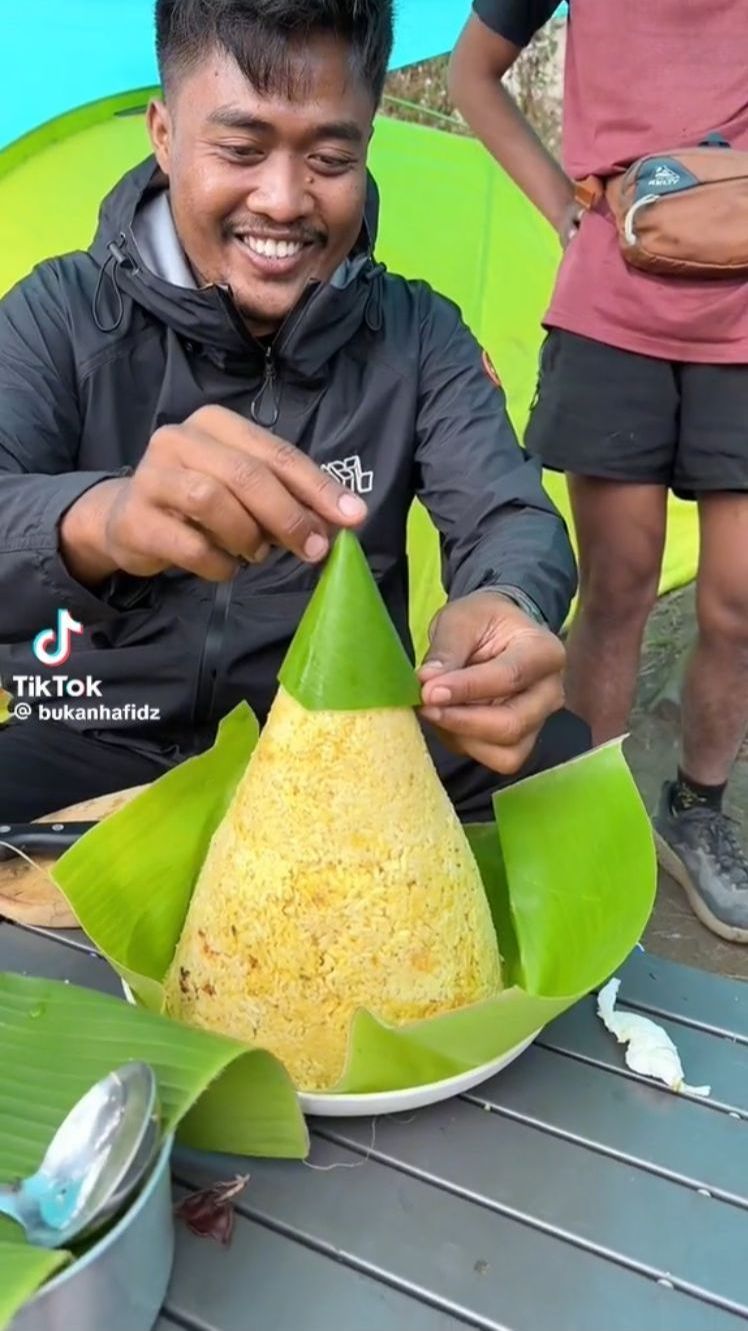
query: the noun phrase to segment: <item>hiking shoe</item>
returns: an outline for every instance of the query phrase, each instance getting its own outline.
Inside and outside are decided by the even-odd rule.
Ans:
[[[666,783],[653,822],[659,862],[684,890],[696,915],[702,923],[721,938],[735,942],[748,943],[748,859],[741,845],[735,822],[722,812],[705,806],[698,806],[683,812],[674,813],[671,804],[672,784]]]

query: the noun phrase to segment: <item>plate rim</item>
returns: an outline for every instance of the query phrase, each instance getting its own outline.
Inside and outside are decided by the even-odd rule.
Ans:
[[[475,1077],[474,1086],[496,1074],[506,1065],[522,1055],[530,1046],[541,1032],[542,1028],[538,1029],[503,1053],[452,1076],[436,1081],[393,1090],[358,1093],[329,1091],[325,1092],[296,1092],[304,1113],[319,1114],[321,1109],[313,1107],[319,1102],[332,1102],[336,1100],[350,1110],[360,1107],[362,1116],[372,1112],[367,1106],[373,1101],[380,1103],[396,1097],[410,1097],[439,1091],[438,1100],[447,1099],[461,1093],[458,1084]],[[436,1103],[437,1099],[423,1103],[425,1108],[428,1103]],[[398,1106],[394,1104],[392,1112],[398,1112]],[[377,1113],[386,1113],[388,1110],[378,1110]]]

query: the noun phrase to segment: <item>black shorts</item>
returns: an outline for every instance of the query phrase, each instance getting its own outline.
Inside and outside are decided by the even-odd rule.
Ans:
[[[526,449],[550,470],[614,481],[662,485],[689,500],[707,492],[748,490],[748,365],[675,363],[625,351],[555,328],[548,334],[541,350],[538,385],[525,438]]]

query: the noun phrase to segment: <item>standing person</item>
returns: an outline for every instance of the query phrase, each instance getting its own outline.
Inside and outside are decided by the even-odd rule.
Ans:
[[[733,277],[711,280],[643,272],[626,262],[606,194],[586,213],[575,201],[575,184],[591,177],[607,183],[643,156],[694,147],[716,134],[734,149],[748,149],[748,21],[742,0],[626,0],[571,0],[566,53],[564,119],[564,169],[548,154],[502,84],[502,78],[557,7],[556,0],[476,0],[450,65],[453,101],[485,145],[557,232],[565,251],[545,325],[538,391],[525,444],[548,468],[566,472],[580,552],[580,603],[568,642],[567,693],[570,706],[590,723],[597,743],[625,731],[633,699],[643,632],[657,595],[665,537],[668,490],[697,503],[701,531],[697,595],[698,637],[683,687],[680,767],[664,787],[655,820],[662,862],[680,882],[699,918],[722,937],[748,943],[748,862],[721,801],[748,722],[748,284]]]
[[[392,4],[378,0],[157,0],[155,27],[164,97],[151,102],[147,119],[154,155],[124,178],[105,201],[92,249],[45,262],[0,302],[0,675],[23,706],[0,731],[0,821],[26,821],[67,804],[144,783],[213,742],[219,720],[245,698],[263,721],[276,690],[278,670],[316,584],[336,527],[356,529],[391,615],[409,651],[407,520],[415,495],[421,496],[441,535],[448,603],[433,623],[429,656],[421,671],[423,709],[439,772],[462,818],[491,817],[491,794],[503,781],[576,756],[589,745],[589,728],[562,710],[564,651],[558,636],[577,584],[568,532],[511,429],[504,400],[457,308],[425,285],[387,272],[374,258],[378,202],[366,157],[392,45]]]

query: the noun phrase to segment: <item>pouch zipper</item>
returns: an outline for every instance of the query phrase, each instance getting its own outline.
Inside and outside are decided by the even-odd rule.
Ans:
[[[624,218],[624,234],[627,245],[633,248],[637,242],[636,232],[634,230],[634,221],[639,211],[646,206],[658,202],[661,196],[651,194],[643,197],[635,202],[628,210]]]

